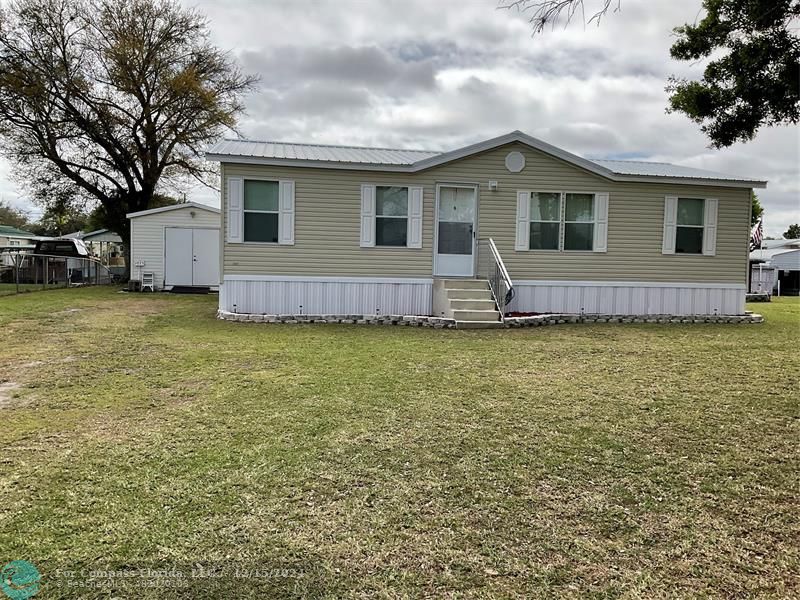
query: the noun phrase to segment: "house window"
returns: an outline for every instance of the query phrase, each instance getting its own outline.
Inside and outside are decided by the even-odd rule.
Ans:
[[[9,240],[9,245],[12,246],[20,246],[21,244],[22,243],[18,240]]]
[[[559,250],[559,245],[561,218],[561,194],[557,192],[533,192],[530,199],[529,248],[535,250]]]
[[[564,250],[592,251],[594,238],[594,194],[578,193],[566,193],[565,197],[564,236]]]
[[[696,198],[678,198],[675,244],[675,253],[702,254],[703,250],[705,200]]]
[[[278,225],[279,221],[278,212],[279,185],[277,181],[244,180],[244,242],[257,242],[278,243]]]
[[[408,188],[393,186],[376,186],[375,202],[376,200],[375,225],[376,233],[375,246],[407,246],[408,224]]]

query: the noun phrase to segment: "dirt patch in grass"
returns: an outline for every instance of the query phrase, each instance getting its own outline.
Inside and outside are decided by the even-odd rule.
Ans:
[[[0,382],[0,408],[5,408],[11,406],[16,403],[15,393],[21,386],[17,383],[9,381],[4,382]]]

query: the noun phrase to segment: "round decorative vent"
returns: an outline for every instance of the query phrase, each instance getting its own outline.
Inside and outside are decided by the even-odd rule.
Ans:
[[[507,169],[511,172],[516,173],[522,171],[525,166],[525,159],[524,155],[517,151],[513,151],[508,154],[505,159],[505,165]]]

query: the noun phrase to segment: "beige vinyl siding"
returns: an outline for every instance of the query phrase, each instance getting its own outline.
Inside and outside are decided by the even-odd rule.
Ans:
[[[564,280],[744,283],[747,270],[750,198],[750,189],[707,186],[612,182],[536,150],[515,143],[419,173],[388,173],[327,169],[226,164],[222,176],[287,178],[296,181],[295,245],[224,244],[223,274],[228,275],[275,275],[421,277],[432,277],[435,192],[436,183],[479,183],[478,237],[493,237],[513,280]],[[517,190],[557,190],[569,192],[609,192],[608,247],[607,253],[514,251]],[[423,248],[360,248],[360,185],[424,185]],[[662,255],[664,197],[669,195],[719,198],[716,256]],[[523,152],[527,164],[521,173],[508,173],[503,162],[511,150]],[[498,180],[498,191],[488,191],[488,180]]]
[[[12,236],[0,236],[0,246],[10,245],[11,241],[17,242],[21,245],[36,245],[36,240],[32,238],[24,238]]]
[[[419,249],[388,247],[360,247],[361,185],[365,183],[405,186],[421,184],[415,175],[337,170],[267,167],[225,164],[224,177],[270,177],[295,180],[295,242],[293,246],[256,243],[225,243],[223,274],[327,275],[350,276],[391,276],[430,277],[432,269],[432,241],[434,187],[425,183],[423,203],[423,247]],[[223,231],[227,227],[225,210],[223,212]],[[227,183],[221,187],[227,195]]]
[[[184,208],[135,217],[131,221],[131,276],[136,279],[140,279],[140,274],[144,272],[153,272],[156,285],[159,289],[164,286],[165,267],[164,263],[165,227],[207,228],[214,229],[220,227],[220,217],[216,212],[188,207]],[[144,260],[145,265],[140,268],[135,266],[136,261]],[[193,218],[191,212],[196,213]]]

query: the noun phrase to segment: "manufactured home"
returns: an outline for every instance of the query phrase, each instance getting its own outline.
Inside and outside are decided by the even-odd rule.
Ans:
[[[507,314],[739,315],[745,312],[752,189],[766,187],[764,181],[662,163],[585,159],[520,132],[513,133],[449,152],[228,140],[212,147],[206,157],[221,164],[220,314],[425,315],[448,318],[460,323],[497,323]]]

